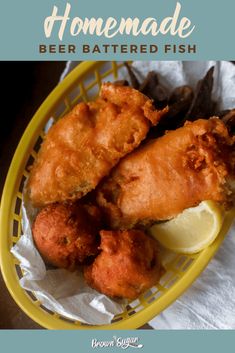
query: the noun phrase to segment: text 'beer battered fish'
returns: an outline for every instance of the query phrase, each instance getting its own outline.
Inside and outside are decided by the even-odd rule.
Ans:
[[[104,211],[106,215],[108,225],[115,229],[131,228],[136,225],[145,225],[157,220],[166,220],[174,217],[185,209],[196,205],[205,200],[212,200],[228,204],[232,202],[234,197],[234,190],[232,186],[235,178],[235,137],[230,136],[224,123],[217,118],[212,118],[208,120],[199,119],[194,122],[187,122],[182,128],[169,132],[164,136],[152,141],[124,158],[113,171],[110,177],[97,189],[97,201]]]
[[[28,184],[29,196],[34,206],[42,206],[53,202],[78,199],[96,187],[99,182],[123,156],[135,149],[145,137],[151,125],[156,125],[167,109],[156,111],[151,100],[133,88],[120,86],[109,83],[102,84],[100,96],[96,101],[78,104],[72,111],[56,123],[49,131],[41,147],[38,157],[33,166]]]

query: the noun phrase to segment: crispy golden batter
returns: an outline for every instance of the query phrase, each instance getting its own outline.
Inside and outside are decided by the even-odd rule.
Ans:
[[[123,156],[135,149],[145,137],[151,124],[156,125],[160,118],[167,110],[155,111],[151,100],[139,92],[129,87],[118,86],[110,83],[104,83],[101,89],[100,98],[93,102],[79,104],[68,114],[54,125],[49,131],[39,153],[38,157],[33,166],[28,184],[29,196],[34,206],[40,207],[53,202],[78,199],[96,187],[99,182]]]
[[[111,175],[98,189],[97,196],[98,204],[104,209],[109,225],[113,228],[131,228],[137,224],[145,225],[156,220],[166,220],[174,217],[185,209],[196,205],[204,200],[214,200],[222,203],[231,201],[234,195],[230,189],[229,183],[235,177],[235,138],[230,136],[223,122],[216,118],[208,120],[200,119],[192,123],[188,122],[185,126],[174,131],[169,132],[164,136],[145,145],[124,158],[114,170]]]
[[[84,269],[84,274],[88,285],[102,293],[112,297],[135,299],[142,293],[157,283],[161,275],[162,271],[158,258],[158,253],[157,242],[153,239],[147,236],[144,232],[137,230],[132,230],[128,231],[100,231],[101,238],[100,253],[92,264]]]
[[[68,205],[55,203],[47,206],[39,212],[33,225],[33,237],[36,245],[40,253],[46,262],[53,265],[61,268],[65,268],[70,270],[74,270],[76,266],[82,263],[92,256],[96,255],[98,251],[98,235],[101,224],[101,218],[100,213],[97,207],[90,205],[84,205],[72,204]]]

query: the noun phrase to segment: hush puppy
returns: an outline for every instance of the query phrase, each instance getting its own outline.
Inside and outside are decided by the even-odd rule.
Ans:
[[[99,237],[98,232],[101,225],[101,217],[98,208],[92,205],[64,204],[55,203],[47,206],[39,212],[33,225],[33,238],[38,250],[46,263],[56,266],[56,267],[74,270],[76,266],[85,262],[91,257],[97,254],[98,250],[98,241]]]
[[[101,243],[100,248],[101,252],[96,258],[92,264],[84,268],[84,275],[87,282],[90,286],[98,291],[111,297],[134,299],[157,283],[162,273],[162,269],[158,257],[158,249],[157,242],[148,236],[143,232],[139,230],[119,231],[107,231],[103,230],[100,232],[101,238]]]

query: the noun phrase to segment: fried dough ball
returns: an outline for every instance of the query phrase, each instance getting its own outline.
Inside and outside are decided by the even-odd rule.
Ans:
[[[101,216],[98,208],[92,205],[64,204],[55,203],[47,206],[41,210],[37,216],[32,228],[34,241],[39,251],[45,262],[54,266],[71,270],[74,270],[76,266],[83,263],[91,257],[97,254],[98,250],[98,232],[101,226]]]
[[[158,257],[158,249],[157,242],[148,236],[143,232],[139,230],[121,231],[107,231],[103,230],[100,232],[101,238],[101,243],[100,248],[101,252],[96,258],[93,263],[84,269],[84,275],[87,282],[90,286],[98,291],[111,297],[135,299],[142,293],[157,283],[162,273],[162,269]]]

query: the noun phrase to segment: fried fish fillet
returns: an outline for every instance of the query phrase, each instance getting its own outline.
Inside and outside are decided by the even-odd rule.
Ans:
[[[97,190],[97,202],[106,215],[108,225],[114,229],[118,228],[122,229],[131,228],[137,225],[146,225],[154,221],[171,219],[187,208],[195,206],[204,200],[212,200],[228,204],[234,200],[234,191],[233,186],[235,174],[235,137],[230,137],[226,127],[222,121],[215,117],[208,120],[200,119],[194,122],[187,122],[182,128],[172,131],[140,148],[124,158],[114,169],[112,173]]]
[[[100,96],[96,101],[79,104],[68,114],[51,127],[41,147],[38,157],[33,166],[28,183],[28,190],[29,196],[34,206],[41,206],[58,201],[73,200],[80,198],[96,187],[99,182],[123,156],[135,149],[145,137],[151,125],[156,125],[162,116],[168,109],[155,110],[151,100],[133,88],[120,86],[105,82],[102,86]]]
[[[100,232],[101,238],[101,243],[100,248],[101,252],[96,258],[93,263],[84,269],[84,275],[88,285],[102,293],[112,297],[135,299],[142,293],[157,283],[162,273],[162,269],[158,257],[158,245],[156,241],[148,236],[143,232],[138,230],[120,231],[103,231]]]

